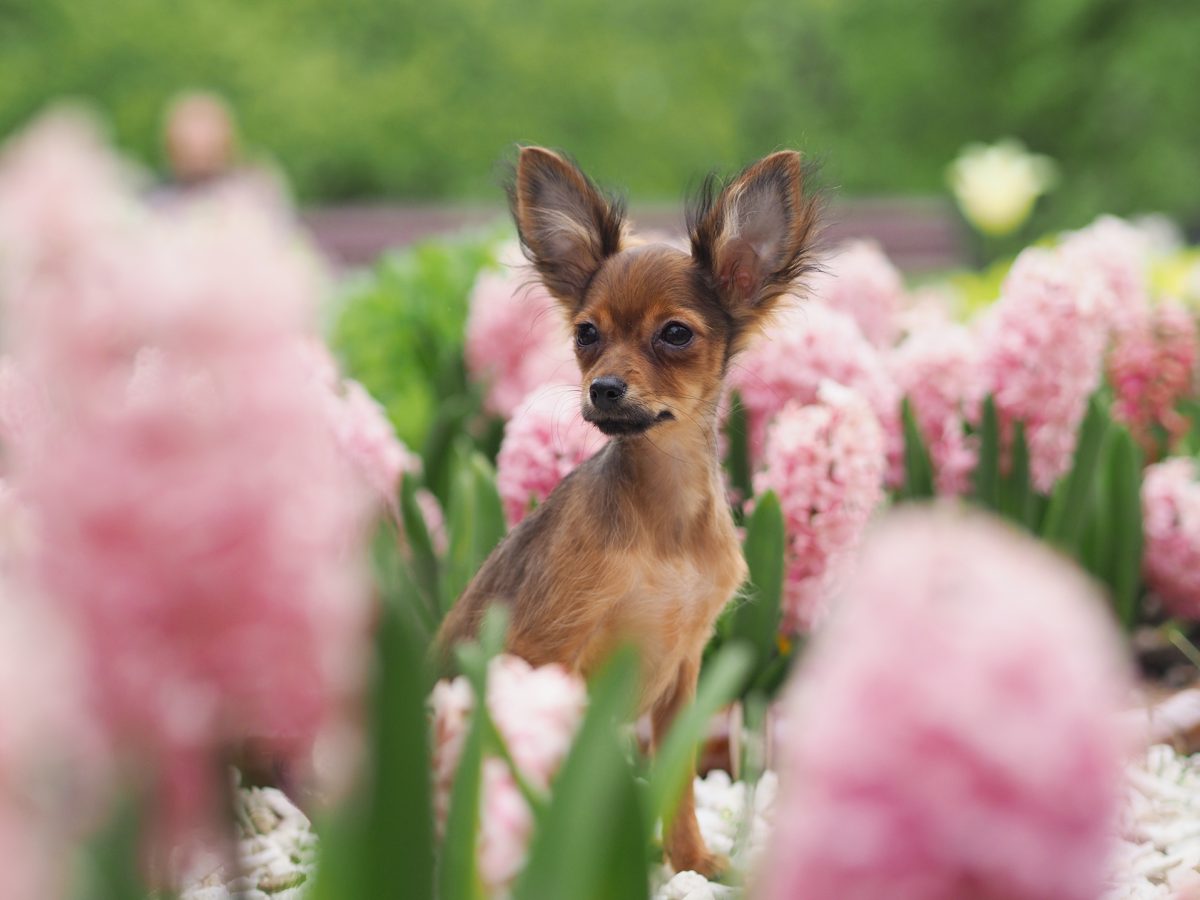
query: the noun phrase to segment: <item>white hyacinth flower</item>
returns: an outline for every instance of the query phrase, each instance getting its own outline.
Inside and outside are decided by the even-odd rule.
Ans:
[[[1002,236],[1012,233],[1026,221],[1036,200],[1053,186],[1056,176],[1056,166],[1049,157],[1030,153],[1020,141],[1008,139],[990,145],[974,144],[966,146],[948,169],[949,184],[964,215],[972,225],[987,235]]]

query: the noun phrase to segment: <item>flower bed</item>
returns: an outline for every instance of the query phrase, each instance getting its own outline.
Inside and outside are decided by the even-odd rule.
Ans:
[[[1200,757],[1181,756],[1166,745],[1154,745],[1130,763],[1125,772],[1125,795],[1116,853],[1103,900],[1167,900],[1200,883],[1200,839],[1195,824],[1200,813]],[[246,790],[238,793],[238,818],[242,821],[239,849],[243,874],[232,880],[220,865],[193,875],[181,894],[181,900],[266,900],[300,900],[310,894],[306,888],[315,871],[315,838],[306,817],[275,790]],[[698,819],[708,845],[727,854],[734,850],[736,840],[743,839],[742,852],[734,857],[738,873],[751,868],[768,840],[778,785],[772,772],[763,776],[753,790],[753,816],[747,816],[747,799],[751,792],[744,782],[731,781],[725,772],[715,772],[695,782]],[[654,900],[731,900],[742,895],[740,887],[708,881],[695,873],[674,873],[665,867],[655,874]]]
[[[734,364],[721,441],[729,498],[743,533],[750,580],[716,625],[695,703],[652,757],[629,729],[638,661],[622,653],[592,683],[504,655],[504,612],[495,611],[456,656],[459,679],[437,683],[424,661],[437,626],[492,546],[602,442],[578,416],[574,370],[548,296],[525,285],[503,236],[486,232],[400,254],[332,289],[285,207],[227,186],[153,205],[87,122],[55,113],[8,146],[0,163],[0,283],[7,354],[0,368],[0,437],[3,441],[0,680],[10,723],[0,741],[0,850],[16,863],[0,874],[3,897],[120,896],[121,885],[185,886],[189,900],[236,888],[272,896],[383,897],[401,876],[416,897],[725,896],[733,890],[663,870],[657,828],[672,809],[708,719],[734,700],[742,714],[724,751],[739,780],[715,770],[696,786],[706,838],[762,896],[971,896],[1147,896],[1184,887],[1196,864],[1195,837],[1177,824],[1193,811],[1194,763],[1127,741],[1118,711],[1130,704],[1131,670],[1191,676],[1200,551],[1196,305],[1200,271],[1194,252],[1161,249],[1132,224],[1109,218],[1022,251],[1000,277],[959,274],[912,289],[877,248],[843,247],[803,298]],[[254,789],[227,801],[228,766],[318,803],[319,863],[307,822],[278,791]],[[237,833],[245,871],[232,878],[220,855]],[[80,854],[85,886],[66,884],[63,854]],[[34,672],[53,702],[34,701],[20,684]],[[1104,872],[1136,873],[1140,883],[1106,884]]]

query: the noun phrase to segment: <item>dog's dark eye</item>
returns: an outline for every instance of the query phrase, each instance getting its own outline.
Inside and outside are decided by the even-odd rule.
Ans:
[[[592,345],[598,340],[599,336],[598,332],[594,325],[587,323],[583,323],[576,326],[576,341],[577,345],[582,347]]]
[[[660,336],[663,341],[668,344],[677,347],[681,347],[687,345],[691,340],[694,334],[689,327],[677,322],[670,322],[663,328]]]

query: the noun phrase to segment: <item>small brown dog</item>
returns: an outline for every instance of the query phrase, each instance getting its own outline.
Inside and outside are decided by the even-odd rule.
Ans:
[[[632,642],[642,653],[641,711],[650,711],[656,743],[694,694],[702,652],[718,615],[747,575],[725,491],[718,451],[718,406],[729,363],[809,266],[818,208],[804,192],[800,155],[780,151],[751,166],[720,190],[710,179],[688,216],[691,254],[663,244],[643,244],[629,239],[621,206],[604,196],[578,168],[550,150],[527,146],[521,150],[510,201],[524,252],[570,319],[582,378],[582,416],[614,439],[577,469],[493,551],[446,619],[437,641],[443,650],[475,633],[487,605],[501,601],[512,609],[506,647],[534,665],[557,663],[586,676],[621,643]],[[711,875],[725,864],[706,849],[697,824],[690,780],[663,842],[673,868]]]

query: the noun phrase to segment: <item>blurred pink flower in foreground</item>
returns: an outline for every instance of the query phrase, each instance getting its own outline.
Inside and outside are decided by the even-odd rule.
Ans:
[[[510,526],[519,523],[530,510],[532,502],[542,503],[563,478],[582,462],[596,453],[608,439],[593,426],[583,420],[575,392],[562,389],[544,388],[535,391],[516,409],[506,426],[504,436],[497,458],[497,485]]]
[[[1109,380],[1114,390],[1114,416],[1127,425],[1144,450],[1153,458],[1172,447],[1190,428],[1189,420],[1178,411],[1175,404],[1195,390],[1198,355],[1197,325],[1188,309],[1178,302],[1169,300],[1152,309],[1148,308],[1117,332],[1107,366]],[[1156,434],[1157,428],[1165,434],[1165,443]]]
[[[0,482],[0,710],[0,851],[0,896],[8,900],[49,900],[63,895],[69,839],[79,837],[89,817],[84,794],[91,794],[100,750],[87,711],[72,633],[49,609],[23,590],[13,572],[17,560],[27,549],[28,521],[8,486]]]
[[[486,270],[480,274],[471,294],[465,344],[466,363],[473,378],[487,385],[486,406],[492,413],[509,418],[528,394],[536,389],[559,384],[577,385],[579,375],[570,337],[559,305],[529,271],[523,268],[519,251],[513,244],[502,255],[503,272]]]
[[[895,513],[869,537],[843,600],[798,671],[790,698],[775,827],[756,896],[769,900],[803,897],[813,900],[983,900],[1094,900],[1103,893],[1119,798],[1125,741],[1116,715],[1128,678],[1105,602],[1081,572],[1033,540],[977,514],[927,509]]]
[[[0,895],[9,900],[49,900],[63,895],[65,876],[62,860],[69,853],[68,840],[79,835],[79,800],[67,788],[76,779],[82,752],[79,741],[85,716],[81,686],[67,656],[60,627],[44,621],[43,612],[22,597],[14,598],[6,582],[0,602],[0,701],[3,705],[4,724],[0,736]]]
[[[214,809],[223,756],[247,737],[263,738],[280,754],[303,759],[319,732],[334,724],[359,686],[369,617],[368,586],[361,556],[372,500],[338,449],[321,392],[313,389],[302,343],[314,333],[321,274],[279,218],[230,193],[167,217],[146,209],[116,184],[79,183],[80,198],[56,192],[57,160],[70,159],[93,179],[106,179],[117,164],[81,162],[108,151],[51,120],[36,124],[6,155],[0,175],[0,235],[34,222],[18,254],[5,257],[1,282],[16,365],[46,397],[46,407],[11,448],[13,483],[28,501],[36,523],[35,570],[46,593],[81,627],[90,687],[115,744],[162,783],[166,840],[181,840]],[[40,209],[30,186],[43,184],[45,205],[107,202],[127,209],[104,228],[74,233],[75,213]]]
[[[897,334],[897,317],[905,301],[905,289],[902,276],[877,244],[869,241],[851,241],[839,247],[823,264],[824,271],[811,278],[809,294],[832,308],[849,315],[855,320],[864,336],[876,347],[891,346]]]
[[[8,355],[0,356],[0,445],[8,446],[26,436],[29,423],[35,420],[38,414],[38,400],[33,386],[20,370],[14,360]]]
[[[958,495],[967,491],[971,474],[977,462],[977,440],[966,434],[966,423],[980,402],[982,391],[979,381],[978,352],[971,334],[965,327],[945,321],[925,324],[910,333],[887,357],[889,368],[901,394],[908,398],[932,461],[937,493]]]
[[[773,489],[780,501],[787,534],[787,567],[782,628],[786,633],[807,632],[820,622],[827,611],[829,595],[836,590],[870,517],[883,498],[882,479],[884,465],[883,438],[876,419],[866,402],[854,391],[828,381],[819,387],[817,403],[806,406],[789,405],[776,417],[769,430],[762,468],[753,478],[756,495]]]
[[[886,433],[889,483],[897,483],[902,475],[903,440],[899,425],[899,396],[881,358],[850,317],[819,302],[806,302],[783,311],[756,342],[731,365],[729,386],[738,392],[747,413],[751,459],[760,459],[769,422],[789,401],[802,405],[815,402],[821,382],[830,381],[855,389],[866,399]]]
[[[1107,313],[1111,304],[1111,291],[1092,268],[1073,261],[1062,252],[1033,248],[1021,252],[1004,282],[999,300],[985,313],[980,332],[983,390],[993,394],[1005,442],[1010,442],[1015,421],[1024,422],[1029,451],[1032,482],[1039,492],[1047,493],[1072,464],[1078,430],[1090,396],[1100,383],[1102,360],[1108,334]]]
[[[1192,619],[1200,619],[1200,465],[1193,457],[1168,458],[1146,468],[1142,488],[1142,503],[1144,538],[1143,567],[1148,586],[1159,594],[1172,614]]]
[[[489,668],[487,709],[523,777],[535,789],[547,791],[570,747],[588,700],[583,682],[555,664],[534,669],[518,657],[505,655],[493,659]],[[505,762],[495,758],[484,759],[478,855],[480,874],[490,896],[502,894],[512,883],[522,867],[534,823],[532,814]],[[443,829],[474,698],[467,680],[463,677],[437,683],[432,694],[434,751],[434,800],[439,829]]]
[[[97,123],[83,110],[64,107],[42,116],[35,125],[7,143],[0,166],[0,193],[4,198],[5,214],[0,222],[0,262],[9,278],[32,262],[31,256],[43,252],[65,253],[93,242],[96,233],[121,224],[137,213],[129,196],[135,173],[107,150]]]

